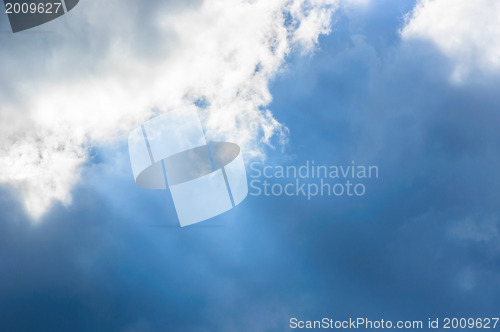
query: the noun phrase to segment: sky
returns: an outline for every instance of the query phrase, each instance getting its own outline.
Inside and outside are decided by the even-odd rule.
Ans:
[[[135,1],[83,1],[70,13],[29,33],[9,34],[6,16],[0,17],[0,127],[0,331],[288,331],[290,318],[304,319],[364,317],[374,320],[423,320],[448,317],[498,317],[500,272],[499,147],[499,124],[500,6],[496,0],[464,1],[460,0],[300,1],[225,1],[153,2],[143,8]],[[202,120],[209,138],[223,138],[241,145],[251,180],[250,162],[257,161],[262,165],[302,165],[310,160],[322,165],[377,165],[380,177],[366,181],[366,194],[360,197],[248,196],[240,205],[216,218],[180,229],[169,191],[145,190],[135,185],[128,155],[127,133],[145,120],[190,101],[202,106]]]

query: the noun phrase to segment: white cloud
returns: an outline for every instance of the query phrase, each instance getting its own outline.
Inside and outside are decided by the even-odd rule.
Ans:
[[[489,217],[484,218],[477,217],[473,218],[468,218],[454,223],[449,231],[450,235],[454,238],[461,240],[484,243],[493,245],[496,250],[500,249],[500,246],[498,241],[500,237],[498,221],[495,218]]]
[[[454,71],[451,78],[457,83],[465,79],[471,70],[479,70],[485,73],[498,73],[500,69],[500,2],[496,0],[420,0],[408,18],[408,22],[402,30],[402,37],[407,40],[418,39],[430,41],[446,56],[454,62]]]
[[[336,0],[264,0],[256,1],[214,0],[183,2],[144,3],[130,0],[83,1],[68,14],[35,30],[52,32],[1,34],[0,85],[0,183],[9,184],[18,192],[27,210],[35,219],[45,213],[56,200],[69,205],[71,188],[79,181],[80,168],[87,158],[87,150],[90,145],[125,139],[131,129],[155,114],[197,100],[205,100],[209,106],[203,115],[210,135],[237,142],[250,154],[259,154],[259,143],[268,143],[273,136],[282,132],[283,128],[265,107],[272,100],[267,83],[281,68],[288,53],[295,47],[308,51],[314,47],[320,34],[328,32]]]

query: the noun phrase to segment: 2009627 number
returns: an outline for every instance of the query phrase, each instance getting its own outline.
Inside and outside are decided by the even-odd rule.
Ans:
[[[20,14],[18,13],[26,14],[30,13],[33,14],[37,13],[38,14],[53,14],[53,13],[57,14],[61,8],[62,4],[61,2],[57,3],[55,2],[53,3],[38,3],[40,4],[33,3],[27,4],[29,3],[5,3],[6,11],[7,14]]]
[[[479,328],[479,329],[483,328],[485,329],[496,328],[500,318],[476,318],[478,319],[471,318],[465,319],[467,318],[444,318],[444,324],[443,328],[448,329],[453,328],[451,329],[456,329],[461,328],[459,329],[472,328]]]

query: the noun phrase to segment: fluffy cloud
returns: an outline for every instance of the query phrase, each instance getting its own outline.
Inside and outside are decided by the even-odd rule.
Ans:
[[[82,1],[72,12],[33,31],[15,34],[3,34],[0,55],[1,87],[0,98],[0,183],[8,184],[18,193],[30,215],[37,219],[56,201],[70,204],[72,187],[78,182],[81,167],[87,159],[89,146],[125,139],[131,129],[154,115],[187,103],[202,102],[205,106],[201,114],[209,136],[238,142],[249,155],[259,154],[259,143],[268,144],[273,136],[282,135],[284,128],[265,107],[272,101],[267,82],[281,69],[287,55],[294,47],[307,52],[314,47],[320,34],[328,33],[332,14],[336,6],[336,0],[291,0],[231,1],[216,0],[176,2],[150,2],[146,5],[132,0],[112,0],[108,1]]]
[[[500,3],[496,0],[420,0],[416,7],[408,17],[408,21],[402,32],[403,38],[407,40],[414,39],[421,39],[430,41],[446,56],[454,62],[454,70],[452,78],[456,83],[463,80],[471,70],[478,70],[487,73],[500,71]]]

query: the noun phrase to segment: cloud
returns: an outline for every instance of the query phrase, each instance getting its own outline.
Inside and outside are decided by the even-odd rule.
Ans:
[[[328,33],[332,14],[337,0],[191,1],[180,3],[173,1],[142,4],[134,1],[112,0],[104,2],[84,1],[70,13],[32,32],[1,35],[3,48],[0,52],[1,87],[0,118],[0,182],[11,186],[21,198],[28,213],[35,218],[41,217],[56,200],[68,205],[71,201],[71,189],[79,180],[81,167],[88,159],[88,149],[93,145],[123,140],[131,129],[152,116],[184,104],[201,103],[205,106],[200,114],[205,124],[208,138],[237,141],[248,155],[259,155],[261,144],[269,144],[274,136],[281,137],[285,129],[265,107],[273,100],[267,84],[277,74],[293,48],[309,52],[314,48],[320,34]]]
[[[472,84],[448,85],[445,60],[433,52],[425,57],[412,47],[399,48],[398,29],[401,13],[399,0],[392,0],[365,13],[354,12],[356,22],[340,18],[335,35],[325,39],[313,61],[294,57],[296,70],[273,83],[273,111],[291,130],[289,150],[296,158],[289,163],[299,164],[306,159],[337,165],[352,160],[380,165],[380,179],[367,185],[367,195],[361,199],[318,198],[314,200],[255,197],[200,228],[155,227],[159,224],[176,225],[174,204],[165,204],[165,194],[141,191],[129,178],[125,141],[116,149],[104,145],[92,151],[97,161],[84,169],[85,182],[74,190],[74,206],[68,210],[56,207],[47,216],[51,221],[33,227],[19,220],[26,220],[10,195],[0,195],[0,263],[3,271],[0,289],[0,329],[17,331],[50,330],[113,330],[234,331],[236,326],[243,331],[287,328],[290,316],[314,317],[333,314],[339,318],[348,318],[353,314],[392,319],[455,315],[467,316],[472,311],[493,316],[500,300],[498,252],[491,251],[498,239],[494,230],[498,229],[500,178],[498,167],[500,142],[495,128],[500,116],[496,107],[500,99],[493,83],[489,89]]]
[[[450,236],[455,239],[460,240],[486,244],[491,247],[492,251],[498,253],[500,249],[499,239],[500,237],[498,223],[496,217],[491,217],[485,218],[475,217],[474,219],[469,217],[452,225],[449,231]]]
[[[454,64],[454,70],[452,74],[452,81],[457,82],[463,81],[471,70],[477,70],[487,73],[500,73],[500,2],[493,0],[479,0],[475,1],[459,0],[420,0],[408,17],[408,22],[401,31],[403,39],[410,40],[416,39],[429,41],[435,45],[444,55],[452,60]]]

